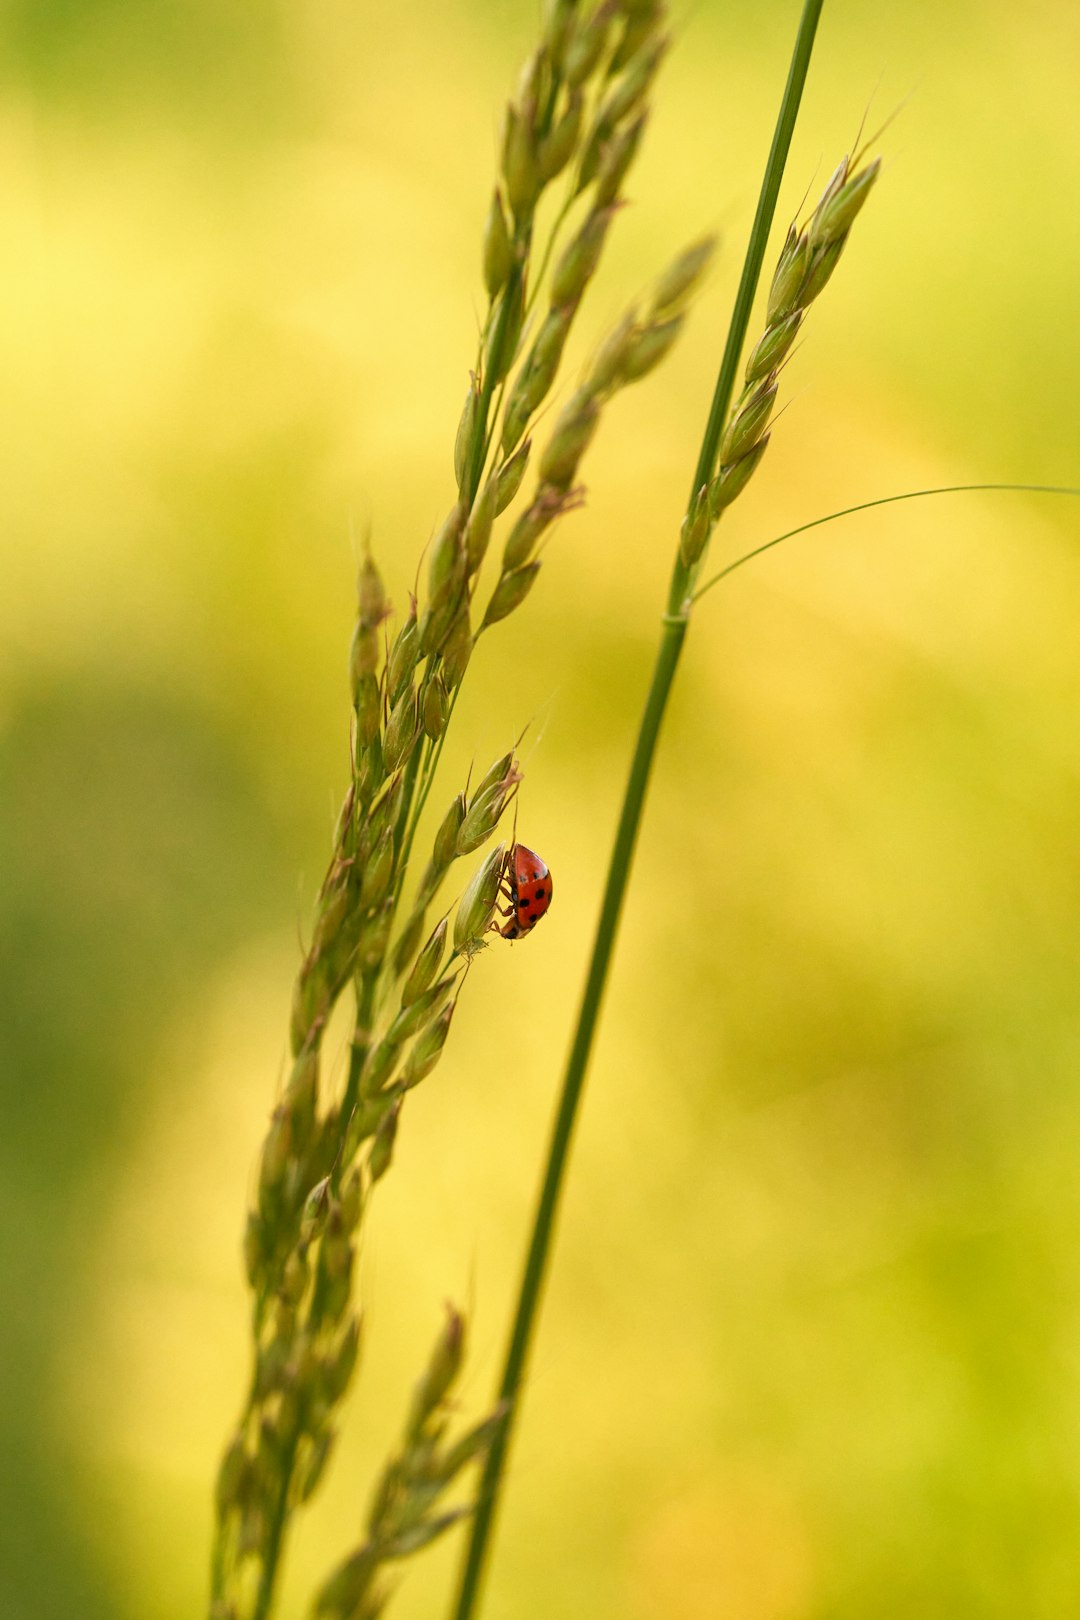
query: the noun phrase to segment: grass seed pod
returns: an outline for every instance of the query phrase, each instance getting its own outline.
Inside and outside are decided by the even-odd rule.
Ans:
[[[539,180],[534,133],[528,120],[514,104],[510,103],[507,107],[504,126],[502,157],[502,166],[507,198],[515,218],[519,221],[527,217],[535,202],[539,187]]]
[[[438,741],[445,729],[448,715],[448,698],[446,689],[440,676],[436,673],[429,681],[424,692],[423,709],[423,731],[433,741]]]
[[[438,1015],[418,1037],[411,1050],[402,1071],[401,1080],[402,1087],[407,1090],[419,1084],[436,1066],[442,1053],[456,1006],[456,998],[442,1009]]]
[[[486,289],[490,299],[494,299],[502,289],[508,279],[513,263],[513,250],[500,191],[496,187],[485,221],[483,237],[483,272]]]
[[[612,14],[610,8],[602,6],[577,28],[565,50],[563,69],[568,84],[574,87],[582,86],[594,73],[606,45]]]
[[[487,929],[495,914],[498,899],[499,887],[505,862],[506,846],[501,842],[491,852],[470,881],[459,905],[454,926],[454,950],[460,954],[482,942]]]
[[[383,744],[383,757],[387,772],[396,772],[409,756],[419,728],[416,692],[410,687],[401,694],[390,713]]]
[[[456,846],[457,836],[466,814],[466,796],[462,791],[452,800],[435,836],[433,851],[434,863],[441,870],[447,868],[456,856]]]
[[[802,324],[803,310],[797,309],[776,323],[768,326],[764,334],[752,351],[746,367],[745,381],[748,385],[759,381],[778,367],[787,355]]]
[[[877,158],[821,200],[810,223],[808,233],[814,246],[826,246],[845,236],[867,199],[880,171],[881,159]]]
[[[493,475],[487,481],[473,505],[466,523],[464,538],[467,576],[471,578],[482,565],[489,543],[496,512],[498,492],[496,479]]]
[[[560,490],[568,489],[573,480],[581,457],[591,441],[599,422],[600,408],[598,401],[583,390],[578,390],[561,412],[550,440],[541,457],[538,474],[541,482],[550,484]]]
[[[478,419],[480,392],[477,376],[472,372],[465,403],[456,433],[453,458],[455,478],[459,491],[464,496],[464,486],[469,464]]]
[[[473,645],[468,600],[464,599],[458,606],[457,612],[443,641],[441,652],[442,672],[448,691],[452,691],[460,684],[470,659]]]
[[[386,1113],[377,1130],[368,1162],[372,1183],[376,1183],[390,1167],[402,1104],[399,1098]]]
[[[504,462],[497,474],[495,512],[496,516],[500,515],[512,502],[520,489],[528,464],[532,443],[532,439],[526,439],[508,460]]]
[[[623,360],[621,380],[626,383],[642,379],[665,358],[679,336],[686,319],[685,314],[678,314],[666,320],[650,324],[629,344]]]
[[[550,298],[554,307],[578,303],[598,264],[614,211],[611,207],[602,207],[591,212],[581,229],[564,251],[553,273],[550,286]]]
[[[710,511],[714,519],[742,493],[756,469],[767,447],[771,435],[766,432],[750,451],[733,464],[721,466],[720,471],[710,487],[709,496]]]
[[[722,436],[718,458],[721,465],[734,463],[751,449],[764,430],[774,404],[778,385],[775,377],[769,377],[756,386],[732,418]]]
[[[497,584],[485,612],[483,628],[493,624],[506,617],[522,603],[534,584],[541,567],[540,562],[534,561],[510,573],[502,575]]]
[[[617,130],[601,144],[596,167],[596,182],[595,199],[597,206],[607,206],[616,202],[624,180],[636,156],[648,119],[648,112],[644,111],[629,124]]]
[[[538,153],[538,167],[541,183],[546,185],[564,169],[575,151],[580,136],[583,113],[583,97],[575,91],[571,96],[567,106],[549,135],[542,140]]]
[[[783,249],[771,286],[767,307],[766,324],[771,327],[801,305],[799,299],[809,262],[810,246],[805,234],[795,236],[793,227]]]
[[[680,553],[686,566],[691,567],[698,561],[707,543],[711,527],[707,485],[702,485],[695,496],[688,512],[683,520],[680,536]]]
[[[711,262],[717,246],[716,235],[708,235],[686,248],[662,274],[654,289],[651,308],[655,315],[662,315],[681,307],[700,282]]]
[[[438,923],[417,957],[401,993],[401,1003],[403,1007],[411,1005],[428,989],[435,979],[443,958],[448,930],[448,920],[445,916]]]

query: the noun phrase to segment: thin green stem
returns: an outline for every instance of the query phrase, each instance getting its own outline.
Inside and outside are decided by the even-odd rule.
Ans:
[[[610,862],[592,956],[552,1132],[499,1393],[508,1415],[487,1455],[453,1613],[455,1620],[469,1620],[476,1606],[553,1240],[558,1206],[575,1125],[660,730],[688,626],[692,575],[677,559],[657,657],[634,752]],[[823,0],[805,1],[708,421],[696,469],[690,499],[711,474],[730,400],[794,125],[805,81]]]
[[[1047,494],[1080,497],[1080,488],[1019,483],[974,483],[929,488],[878,498],[836,511],[802,524],[750,550],[720,570],[694,593],[692,600],[695,604],[715,585],[748,562],[793,537],[834,520],[882,506],[912,499],[962,492],[1005,491]]]

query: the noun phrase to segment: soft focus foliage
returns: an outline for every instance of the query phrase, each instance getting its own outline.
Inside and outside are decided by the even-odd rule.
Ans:
[[[238,1252],[246,1191],[285,1053],[289,989],[347,773],[347,666],[356,548],[368,529],[398,604],[452,492],[451,449],[483,299],[479,255],[502,96],[535,28],[533,4],[281,7],[15,0],[0,45],[0,175],[6,236],[0,315],[5,470],[0,486],[0,919],[3,1130],[0,1134],[0,1612],[180,1620],[203,1605],[213,1467],[244,1375],[246,1315]],[[1008,495],[951,497],[851,519],[779,549],[710,596],[695,622],[649,811],[581,1136],[489,1594],[493,1616],[626,1615],[632,1620],[846,1620],[919,1614],[1058,1620],[1080,1587],[1080,1216],[1078,739],[1080,526],[1070,506]],[[476,654],[454,747],[494,758],[530,720],[518,830],[552,865],[558,897],[542,930],[483,961],[487,983],[463,1004],[444,1063],[407,1118],[362,1261],[371,1346],[331,1487],[298,1540],[284,1611],[291,1616],[349,1544],[447,1294],[476,1306],[465,1400],[478,1415],[489,1398],[665,582],[796,17],[793,4],[688,7],[593,309],[596,335],[686,239],[719,226],[726,246],[685,341],[659,374],[613,406],[589,465],[590,506],[560,523],[528,606]],[[827,8],[780,217],[852,142],[867,98],[870,129],[907,96],[871,206],[793,365],[766,462],[718,535],[718,560],[829,508],[910,487],[985,478],[1076,482],[1079,22],[1071,4],[911,4],[859,14]],[[452,1547],[410,1571],[393,1609],[404,1620],[441,1612]]]

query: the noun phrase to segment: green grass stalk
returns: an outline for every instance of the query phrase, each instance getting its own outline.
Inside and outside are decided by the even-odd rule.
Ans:
[[[627,886],[647,789],[661,727],[689,623],[696,564],[688,567],[677,553],[659,648],[634,752],[610,862],[591,960],[553,1129],[499,1392],[507,1417],[488,1451],[453,1612],[454,1620],[469,1620],[475,1610],[493,1529],[523,1381],[542,1296],[571,1143]],[[730,404],[811,55],[823,0],[805,1],[760,193],[712,403],[691,490],[690,504],[712,475]]]

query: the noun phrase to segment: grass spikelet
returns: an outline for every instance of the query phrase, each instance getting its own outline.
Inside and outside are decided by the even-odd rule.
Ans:
[[[695,567],[706,549],[712,524],[746,487],[762,459],[769,437],[765,431],[776,399],[780,371],[810,307],[833,274],[847,242],[852,223],[864,205],[881,169],[877,158],[852,173],[849,159],[845,156],[831,178],[806,225],[789,227],[770,285],[765,330],[753,348],[746,365],[744,390],[731,408],[720,438],[717,469],[708,487],[709,522],[703,525],[699,509],[693,522],[689,512],[682,528],[681,557],[686,568]]]
[[[386,1465],[373,1495],[362,1542],[335,1570],[318,1595],[314,1611],[319,1620],[351,1620],[380,1613],[387,1594],[383,1579],[386,1566],[424,1549],[469,1513],[468,1506],[442,1507],[443,1497],[468,1465],[482,1460],[498,1431],[503,1415],[498,1409],[451,1444],[446,1440],[451,1394],[462,1365],[465,1339],[465,1318],[451,1307],[426,1369],[413,1393],[400,1447]]]

